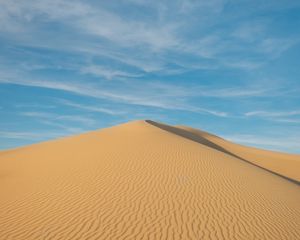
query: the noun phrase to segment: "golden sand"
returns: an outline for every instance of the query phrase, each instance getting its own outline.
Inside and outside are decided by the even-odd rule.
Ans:
[[[299,156],[272,152],[237,145],[207,133],[185,127],[174,127],[150,121],[136,121],[114,127],[75,136],[6,151],[0,152],[0,239],[26,240],[47,239],[195,239],[300,239],[300,186],[296,182],[300,179]]]

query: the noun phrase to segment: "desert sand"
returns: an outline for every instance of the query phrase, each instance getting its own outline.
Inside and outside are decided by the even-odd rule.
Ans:
[[[184,126],[176,126],[176,128],[180,128],[182,130],[187,130],[186,134],[194,135],[197,140],[203,139],[207,139],[207,144],[218,149],[226,153],[230,154],[243,160],[248,161],[254,164],[279,175],[287,178],[294,181],[299,184],[300,182],[300,155],[295,155],[265,150],[236,144],[214,135],[200,130]]]
[[[0,152],[0,239],[26,240],[35,239],[162,239],[300,239],[300,156],[273,152],[238,145],[208,133],[186,127],[175,127],[150,121],[135,121],[113,127],[65,138]]]

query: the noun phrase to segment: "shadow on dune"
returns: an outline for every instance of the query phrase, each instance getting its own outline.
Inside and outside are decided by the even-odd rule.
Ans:
[[[289,181],[298,185],[300,185],[300,182],[277,173],[265,168],[255,164],[237,155],[214,143],[204,137],[195,134],[189,131],[171,126],[163,124],[149,120],[146,120],[146,122],[152,125],[161,129],[193,141],[204,145],[232,156],[247,163],[255,166],[268,172],[276,175]],[[207,136],[207,133],[203,134]]]

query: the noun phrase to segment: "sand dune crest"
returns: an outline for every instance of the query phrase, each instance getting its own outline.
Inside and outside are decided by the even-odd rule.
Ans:
[[[191,134],[196,138],[202,138],[207,140],[210,144],[214,148],[254,164],[274,173],[279,175],[297,184],[300,184],[300,156],[298,155],[289,154],[271,151],[241,145],[231,142],[219,137],[200,130],[184,126],[176,126],[176,128],[187,132]]]

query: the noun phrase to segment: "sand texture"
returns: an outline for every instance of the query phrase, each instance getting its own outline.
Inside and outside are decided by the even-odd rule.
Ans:
[[[177,126],[178,131],[184,130],[187,131],[185,134],[194,134],[195,139],[204,139],[207,141],[207,145],[214,147],[219,150],[239,158],[243,160],[248,161],[252,163],[265,169],[294,181],[299,184],[300,182],[300,155],[295,155],[270,151],[245,146],[233,143],[219,137],[200,130],[184,126]]]
[[[0,152],[0,240],[63,239],[77,240],[82,239],[212,239],[300,239],[300,187],[298,183],[299,177],[299,156],[272,152],[241,146],[201,131],[185,127],[174,127],[150,121],[136,121],[75,136]]]

